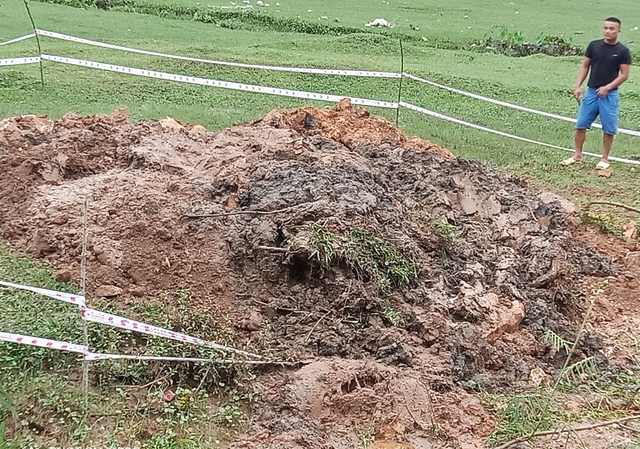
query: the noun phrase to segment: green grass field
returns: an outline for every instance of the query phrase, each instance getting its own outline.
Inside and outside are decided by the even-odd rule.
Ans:
[[[235,22],[220,26],[211,23],[127,12],[75,7],[35,2],[30,5],[38,28],[116,44],[181,55],[248,63],[400,71],[399,37],[404,37],[405,70],[419,76],[472,92],[529,107],[573,117],[578,110],[571,93],[581,57],[534,56],[515,58],[493,53],[472,51],[469,46],[504,27],[534,41],[538,35],[563,36],[580,47],[601,35],[602,18],[615,14],[623,20],[622,40],[637,54],[640,50],[640,32],[632,29],[640,24],[635,0],[594,1],[589,4],[573,0],[532,2],[493,0],[446,2],[442,0],[399,1],[269,0],[269,7],[255,9],[264,14],[285,20],[362,30],[357,33],[292,33]],[[107,113],[118,107],[129,107],[133,119],[172,117],[182,121],[202,124],[212,131],[257,118],[274,108],[292,108],[309,104],[304,100],[168,82],[45,62],[45,89],[40,90],[38,65],[0,67],[0,118],[22,114],[46,114],[56,119],[71,110],[82,114]],[[600,197],[640,207],[638,172],[634,167],[615,163],[612,178],[597,177],[593,163],[563,169],[559,163],[568,153],[477,131],[406,110],[400,110],[400,125],[405,131],[433,141],[466,158],[482,160],[523,177],[537,187],[555,190],[581,203]],[[349,96],[396,101],[398,80],[307,75],[235,68],[171,60],[116,51],[42,38],[43,53],[209,78]],[[0,418],[8,418],[28,407],[55,408],[57,402],[75,404],[77,391],[66,392],[65,387],[78,385],[73,380],[78,367],[65,358],[50,360],[50,353],[2,345],[0,360]],[[524,113],[461,96],[404,79],[403,101],[505,132],[566,147],[572,147],[573,124]],[[34,265],[0,245],[0,278],[18,282],[56,286],[48,275],[49,269]],[[0,42],[32,32],[22,1],[12,0],[0,4]],[[640,79],[633,66],[631,79],[623,86],[620,126],[640,130]],[[44,307],[41,322],[51,338],[78,338],[78,328],[65,309]],[[162,423],[163,439],[147,447],[215,447],[215,442],[177,442],[186,423],[176,421]],[[89,431],[76,406],[64,407],[55,413],[74,424],[61,441],[75,443],[86,440]],[[14,299],[10,304],[16,314],[0,313],[0,330],[29,331],[32,324],[25,319],[32,311]],[[640,138],[622,135],[615,140],[613,155],[640,159]],[[35,39],[0,47],[0,58],[37,55]],[[217,0],[197,3],[191,0],[146,0],[149,4],[193,6],[214,11],[231,4]],[[15,389],[24,376],[52,366],[63,375],[43,374],[31,389]],[[595,130],[589,133],[585,151],[600,152],[602,132]],[[379,16],[395,24],[391,30],[371,30],[363,25]],[[55,391],[50,402],[33,405],[31,397],[47,391]],[[371,108],[372,112],[395,120],[394,110]],[[5,441],[0,419],[0,448],[21,446]],[[113,398],[112,408],[124,407],[126,396]],[[108,434],[122,443],[117,428]],[[235,410],[231,405],[228,415],[233,422]],[[104,404],[92,410],[99,414]],[[314,106],[329,106],[317,101]],[[10,316],[22,317],[11,322]]]

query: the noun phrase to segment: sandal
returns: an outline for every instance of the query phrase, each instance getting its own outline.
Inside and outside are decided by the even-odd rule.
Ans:
[[[573,156],[563,161],[562,160],[561,165],[568,166],[573,164],[582,162],[581,158],[580,160],[576,159]]]
[[[601,160],[596,166],[596,169],[599,170],[605,170],[609,168],[610,167],[610,163]]]

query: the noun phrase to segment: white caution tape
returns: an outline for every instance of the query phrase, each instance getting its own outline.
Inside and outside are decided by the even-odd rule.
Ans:
[[[31,38],[35,37],[36,34],[35,33],[31,33],[31,34],[16,38],[8,41],[0,42],[0,46],[6,45],[18,42]]]
[[[86,303],[84,296],[44,289],[36,287],[27,286],[23,285],[0,281],[0,285],[33,292],[49,297],[74,304],[82,306]]]
[[[36,29],[38,35],[90,45],[129,52],[173,59],[212,64],[245,68],[258,69],[299,73],[366,77],[389,78],[400,78],[402,74],[394,72],[369,71],[363,70],[337,69],[309,68],[277,66],[258,65],[205,59],[181,56],[161,53],[116,45],[80,38],[59,33]]]
[[[209,86],[244,91],[298,98],[331,102],[338,102],[344,98],[344,95],[335,95],[309,92],[253,85],[187,76],[156,71],[146,70],[116,65],[49,55],[42,55],[42,59],[67,64],[135,75],[152,78]],[[397,109],[399,104],[377,100],[356,98],[350,98],[352,104]]]
[[[399,102],[400,106],[431,116],[469,127],[487,132],[522,141],[547,147],[566,151],[573,152],[576,150],[521,137],[503,132],[461,120],[438,113],[404,102]],[[640,165],[640,160],[636,160],[614,157],[610,156],[609,159],[614,161],[636,165]],[[586,155],[600,158],[603,155],[587,152],[582,153]]]
[[[403,76],[424,83],[472,98],[511,108],[526,112],[537,114],[543,116],[561,120],[569,122],[576,123],[576,119],[533,109],[498,100],[461,90],[418,77],[405,72],[404,71]],[[619,133],[621,133],[636,136],[640,136],[640,131],[629,130],[625,129],[618,129]],[[602,125],[595,122],[592,126],[601,129]]]
[[[201,358],[177,357],[153,356],[146,356],[114,354],[88,353],[83,357],[88,361],[111,360],[116,360],[121,359],[128,360],[151,361],[191,362],[219,363],[222,364],[250,364],[254,365],[280,363],[287,363],[285,362],[278,362],[254,360],[238,360],[230,359],[226,360]]]
[[[79,353],[86,354],[88,351],[88,347],[81,345],[42,338],[9,333],[4,332],[0,332],[0,341],[22,344],[53,349]]]
[[[172,361],[195,362],[210,362],[214,359],[196,358],[170,357],[156,356],[141,356],[129,355],[111,354],[91,353],[87,353],[84,357],[87,361],[110,360],[123,359],[130,360],[153,361]]]
[[[23,58],[18,58],[0,59],[0,66],[5,66],[16,65],[36,63],[40,62],[40,57],[21,57]]]
[[[89,321],[138,332],[192,344],[205,346],[227,352],[235,353],[243,356],[261,359],[259,355],[221,345],[184,334],[148,324],[88,308],[82,307],[82,318]]]
[[[93,361],[112,359],[125,359],[130,360],[153,361],[188,362],[204,362],[226,364],[226,363],[237,364],[251,364],[255,365],[260,364],[278,363],[279,362],[248,360],[226,360],[199,358],[177,357],[153,356],[146,356],[111,354],[92,353],[87,346],[43,338],[36,337],[4,332],[0,332],[0,341],[46,348],[83,354],[84,360]]]

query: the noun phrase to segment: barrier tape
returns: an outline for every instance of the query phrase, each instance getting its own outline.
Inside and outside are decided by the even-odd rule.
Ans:
[[[81,311],[83,319],[89,321],[138,332],[183,342],[210,347],[211,348],[233,353],[247,357],[261,359],[260,355],[255,354],[233,348],[228,347],[212,342],[207,341],[181,333],[172,331],[159,327],[107,313],[84,307]]]
[[[259,65],[205,59],[181,56],[161,53],[116,45],[85,39],[54,32],[36,29],[38,35],[100,47],[129,52],[173,59],[212,64],[245,68],[312,74],[334,75],[347,76],[369,77],[386,78],[400,78],[402,74],[394,72],[386,72],[359,70],[337,69],[308,68]]]
[[[23,58],[18,58],[0,59],[0,66],[5,66],[16,65],[36,63],[40,62],[40,57],[21,57]]]
[[[288,363],[286,362],[260,361],[261,360],[226,360],[199,358],[177,357],[153,356],[145,356],[114,354],[88,353],[83,357],[88,361],[111,360],[116,360],[120,359],[129,360],[152,361],[162,361],[185,362],[199,362],[218,363],[223,364],[227,363],[234,364],[250,364],[254,365],[267,364]]]
[[[276,363],[278,362],[247,360],[226,360],[199,358],[177,357],[151,356],[124,355],[118,354],[103,354],[90,352],[87,346],[54,340],[18,334],[9,333],[0,331],[0,341],[46,348],[83,354],[84,359],[90,361],[94,361],[110,359],[119,359],[149,361],[197,362],[233,363],[236,364],[261,364]]]
[[[81,306],[84,306],[86,301],[84,296],[72,294],[50,290],[34,287],[11,283],[9,282],[0,281],[0,285],[4,286],[32,292],[56,299],[74,304]]]
[[[573,152],[576,150],[521,137],[489,128],[468,122],[451,117],[404,102],[400,102],[399,105],[406,108],[431,116],[476,129],[514,139],[547,147],[566,151]],[[610,156],[609,160],[636,165],[640,165],[640,160],[634,160]],[[603,155],[587,152],[582,153],[586,155],[600,158]]]
[[[533,109],[498,100],[472,93],[457,89],[428,80],[403,72],[403,76],[436,87],[456,93],[472,98],[481,100],[495,104],[519,110],[569,122],[576,123],[576,119]],[[618,132],[624,134],[636,136],[640,136],[640,131],[637,131],[625,129],[619,129]],[[603,125],[595,123],[591,126],[601,129]]]
[[[0,46],[6,45],[14,43],[31,38],[35,37],[36,35],[35,33],[31,33],[31,34],[16,38],[8,41],[0,42]]]
[[[85,354],[89,351],[87,346],[53,340],[48,339],[3,332],[0,332],[0,341],[35,346]]]
[[[344,98],[344,95],[335,95],[269,87],[245,84],[174,74],[157,71],[152,71],[116,65],[43,54],[42,59],[48,60],[61,63],[74,65],[153,78],[222,88],[299,98],[331,102],[338,102]],[[350,98],[353,104],[385,108],[397,109],[399,104],[377,100],[355,98]]]

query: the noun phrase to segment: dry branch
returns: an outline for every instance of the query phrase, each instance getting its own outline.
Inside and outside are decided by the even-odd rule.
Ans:
[[[640,419],[640,415],[635,415],[624,418],[587,425],[546,431],[538,432],[512,440],[493,449],[506,449],[516,444],[528,441],[534,438],[543,436],[556,435],[568,432],[576,432],[588,430],[601,427],[609,426],[635,420]]]

